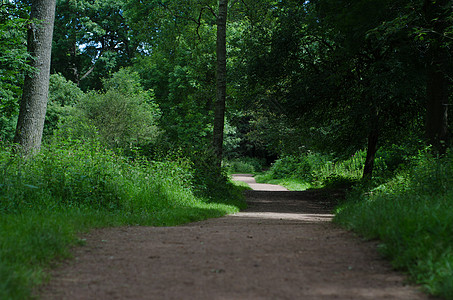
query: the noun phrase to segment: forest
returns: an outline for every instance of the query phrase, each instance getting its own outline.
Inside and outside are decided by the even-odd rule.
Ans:
[[[322,188],[346,190],[346,196],[335,211],[335,222],[369,239],[380,239],[382,254],[431,294],[453,300],[453,183],[452,118],[448,119],[448,109],[453,103],[453,3],[447,0],[71,0],[1,0],[0,11],[0,299],[25,299],[46,277],[43,270],[55,260],[68,257],[69,246],[83,243],[75,234],[96,227],[128,225],[175,225],[236,212],[245,207],[241,190],[228,179],[231,173],[254,173],[258,181],[282,184],[293,190]]]

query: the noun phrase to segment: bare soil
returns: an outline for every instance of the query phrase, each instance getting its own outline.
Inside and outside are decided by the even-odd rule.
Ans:
[[[434,299],[418,291],[417,287],[407,285],[404,276],[392,270],[391,266],[378,255],[376,242],[366,242],[331,223],[333,203],[325,193],[313,191],[301,192],[290,192],[278,186],[256,184],[251,176],[237,175],[236,180],[248,181],[255,190],[246,192],[249,208],[243,212],[221,218],[198,222],[176,227],[126,227],[95,230],[85,236],[87,242],[85,246],[74,249],[74,259],[64,263],[52,273],[52,280],[38,292],[42,299],[306,299]]]

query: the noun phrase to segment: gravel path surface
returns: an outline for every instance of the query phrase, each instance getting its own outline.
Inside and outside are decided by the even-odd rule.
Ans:
[[[280,186],[256,184],[250,175],[237,175],[234,179],[248,182],[256,190],[246,192],[249,208],[243,212],[221,218],[193,223],[178,227],[126,227],[95,230],[86,236],[87,242],[86,246],[74,249],[75,259],[67,262],[53,272],[53,280],[40,290],[41,299],[308,299],[403,299],[414,300],[431,298],[418,291],[415,287],[406,285],[404,277],[391,269],[388,263],[378,256],[375,242],[365,242],[332,224],[332,203],[324,199],[325,194],[316,191],[290,192]]]

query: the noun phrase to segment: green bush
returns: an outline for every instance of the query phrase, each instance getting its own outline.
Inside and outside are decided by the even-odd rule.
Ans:
[[[328,155],[310,152],[297,156],[285,156],[277,160],[265,174],[260,174],[256,179],[261,182],[270,182],[289,186],[288,182],[291,182],[291,186],[295,187],[299,186],[304,187],[310,186],[316,188],[323,187],[342,188],[349,187],[361,180],[363,172],[363,168],[367,152],[362,150],[357,152],[349,158],[335,161]],[[395,170],[411,163],[414,158],[409,155],[408,150],[397,146],[388,147],[380,150],[375,160],[374,173],[374,178],[378,178],[382,182],[391,176]]]
[[[285,156],[276,161],[271,167],[270,170],[274,178],[286,178],[297,177],[309,180],[311,179],[311,173],[312,169],[307,156],[303,155],[298,157],[294,156]]]
[[[265,164],[265,160],[263,159],[251,157],[240,157],[242,158],[227,159],[223,161],[223,165],[226,169],[229,174],[238,173],[250,173],[261,172],[263,169]]]
[[[93,126],[99,134],[101,141],[112,149],[119,149],[127,150],[133,147],[146,145],[155,141],[159,133],[157,122],[160,112],[156,105],[150,102],[146,93],[135,95],[127,95],[114,90],[109,90],[105,93],[90,93],[86,98],[78,107],[83,113],[84,120],[81,121]]]
[[[74,83],[66,79],[60,74],[54,74],[50,76],[49,85],[49,98],[47,107],[45,123],[43,135],[45,136],[51,136],[58,127],[58,125],[66,120],[72,113],[76,104],[80,103],[85,96],[82,90]]]
[[[238,160],[232,160],[225,164],[225,166],[230,174],[237,173],[243,173],[247,174],[249,173],[251,174],[255,172],[255,170],[254,166],[248,163]]]
[[[251,174],[255,173],[255,166],[241,159],[234,159],[232,160],[224,161],[223,164],[229,174],[240,173]]]
[[[110,78],[104,80],[105,92],[91,92],[84,95],[73,108],[69,109],[65,106],[51,109],[50,119],[54,114],[61,115],[67,115],[59,127],[64,130],[58,133],[75,139],[99,139],[102,144],[112,149],[121,151],[129,156],[139,148],[152,148],[156,144],[161,133],[158,124],[161,113],[157,105],[153,101],[153,95],[151,91],[146,91],[140,86],[138,75],[126,69],[122,69]]]
[[[14,137],[15,132],[15,128],[17,124],[17,115],[8,118],[2,115],[1,117],[0,115],[0,143],[12,142]]]

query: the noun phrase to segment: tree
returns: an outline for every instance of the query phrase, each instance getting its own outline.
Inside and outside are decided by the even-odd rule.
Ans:
[[[24,29],[28,23],[29,13],[28,7],[15,1],[2,1],[0,7],[0,140],[12,141],[17,120],[19,98],[21,97],[24,76],[26,72],[33,72],[27,63],[29,57],[26,45],[26,30]]]
[[[428,142],[433,146],[435,150],[441,153],[445,153],[448,141],[448,106],[450,93],[449,88],[451,81],[448,77],[447,69],[452,67],[452,59],[451,50],[447,43],[453,38],[448,36],[447,30],[453,29],[453,8],[450,0],[431,1],[425,0],[422,9],[422,14],[425,21],[420,32],[424,32],[427,40],[427,73],[426,94],[427,101],[426,112],[426,135]]]
[[[266,24],[262,33],[254,37],[256,45],[252,47],[259,56],[252,57],[248,76],[253,83],[244,87],[255,92],[260,105],[268,110],[269,114],[285,121],[288,127],[297,129],[299,145],[293,149],[309,149],[343,156],[350,155],[364,148],[368,150],[364,173],[364,178],[372,175],[375,153],[381,145],[399,143],[407,137],[418,123],[423,109],[421,105],[423,98],[423,69],[418,56],[411,51],[411,44],[403,25],[391,39],[386,31],[374,30],[401,15],[407,1],[371,0],[349,1],[324,0],[300,2],[288,0],[277,3],[272,11],[273,20]]]
[[[96,137],[105,145],[113,149],[121,149],[126,155],[138,148],[144,153],[149,154],[156,143],[160,131],[157,125],[160,114],[158,106],[154,103],[151,91],[145,91],[140,84],[138,74],[128,69],[122,69],[117,72],[111,78],[103,80],[105,92],[90,92],[76,105],[73,111],[72,117],[68,118],[67,124],[63,124],[62,128],[69,128],[74,136],[82,139]]]
[[[225,112],[226,90],[226,26],[227,18],[228,0],[219,0],[219,8],[217,16],[217,46],[216,50],[217,60],[217,89],[215,107],[215,113],[213,127],[214,125],[213,136],[213,146],[217,159],[218,166],[220,167],[222,159],[223,147],[223,138],[224,128]]]
[[[186,149],[189,155],[198,155],[194,153],[204,153],[208,147],[211,153],[213,140],[213,124],[216,94],[216,21],[218,13],[215,7],[218,2],[213,0],[195,1],[190,0],[178,1],[143,1],[129,0],[125,14],[131,26],[133,39],[139,40],[140,47],[137,54],[134,67],[140,74],[145,88],[153,90],[162,113],[161,125],[169,144]],[[150,28],[144,32],[142,28]]]
[[[93,89],[100,89],[102,85],[101,78],[107,77],[112,73],[117,71],[122,67],[130,66],[137,46],[132,42],[133,38],[130,33],[129,27],[123,14],[125,10],[123,0],[76,0],[58,0],[55,20],[54,41],[52,52],[52,64],[51,69],[52,73],[60,73],[75,83],[84,90]]]
[[[55,14],[56,0],[33,0],[31,3],[30,23],[28,32],[27,47],[28,51],[33,58],[29,62],[31,66],[37,70],[34,74],[26,76],[24,83],[22,98],[20,103],[19,114],[14,142],[20,144],[20,151],[25,155],[33,154],[40,149],[44,125],[48,95],[52,41]]]

